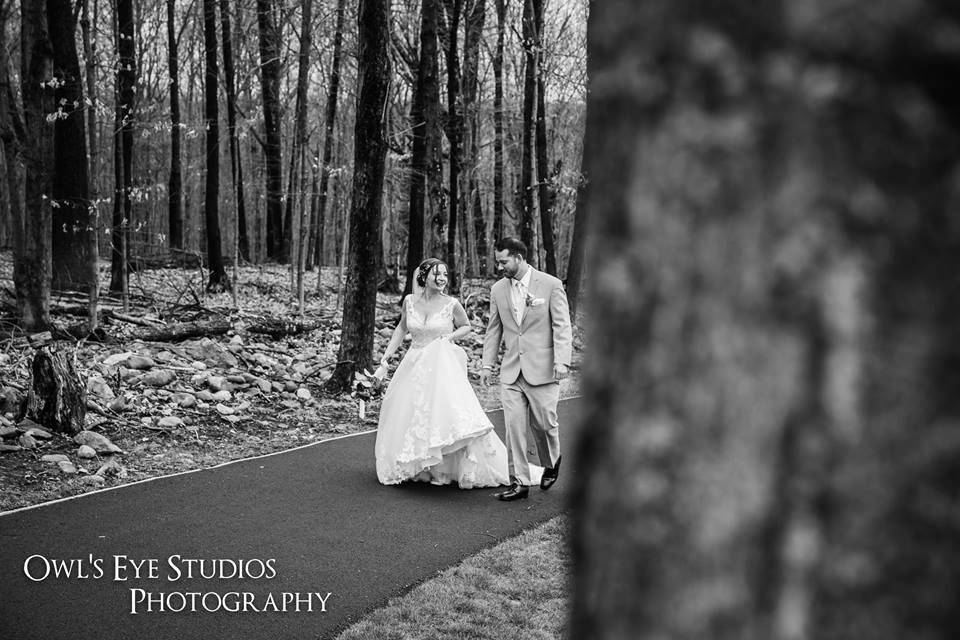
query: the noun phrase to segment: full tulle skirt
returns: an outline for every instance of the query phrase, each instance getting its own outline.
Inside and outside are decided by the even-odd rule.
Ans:
[[[462,348],[445,340],[435,340],[420,348],[412,347],[403,358],[387,388],[381,405],[375,449],[376,469],[379,481],[384,484],[396,484],[406,481],[422,481],[437,484],[457,483],[461,488],[488,487],[508,484],[506,447],[494,430],[467,378],[466,354]]]

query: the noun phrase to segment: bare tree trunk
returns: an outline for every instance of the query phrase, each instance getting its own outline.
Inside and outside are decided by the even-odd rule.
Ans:
[[[115,141],[115,174],[116,180],[112,236],[113,244],[112,248],[111,291],[123,293],[126,300],[130,244],[130,229],[132,222],[132,202],[131,198],[132,180],[135,88],[137,76],[135,50],[133,0],[118,0],[116,9],[118,66],[117,73],[117,94]]]
[[[7,196],[6,209],[9,235],[5,239],[14,249],[14,256],[19,255],[17,247],[23,247],[23,228],[24,222],[22,152],[25,139],[25,133],[22,113],[10,79],[10,61],[5,40],[7,19],[13,12],[12,3],[0,2],[0,144],[3,148],[3,183],[0,187],[0,194],[5,188]]]
[[[206,155],[205,206],[206,238],[209,275],[207,290],[213,292],[220,292],[230,288],[230,282],[225,270],[222,252],[219,216],[219,173],[220,157],[219,134],[218,56],[217,35],[217,0],[203,0],[203,10],[205,65],[205,122],[206,128],[205,147]]]
[[[960,619],[955,597],[960,581],[956,512],[957,462],[958,301],[960,228],[955,224],[960,95],[953,82],[960,70],[953,45],[933,37],[945,24],[960,25],[960,13],[949,3],[925,4],[913,14],[885,9],[874,15],[869,43],[861,39],[863,14],[880,6],[865,0],[850,4],[842,16],[826,4],[798,14],[786,2],[708,7],[698,1],[649,2],[641,13],[632,0],[608,0],[591,6],[588,43],[589,86],[584,171],[589,178],[591,335],[576,463],[584,472],[574,489],[572,638],[768,638],[775,640],[882,638],[953,638]],[[829,74],[829,90],[809,77],[811,61]],[[910,95],[911,115],[902,112],[904,95]]]
[[[506,0],[495,0],[495,4],[497,16],[497,37],[495,53],[493,62],[495,81],[495,88],[493,108],[494,130],[494,193],[493,216],[493,236],[495,240],[504,237],[503,217],[504,213],[504,161],[503,102],[503,62],[506,13]],[[491,263],[491,274],[493,265]]]
[[[235,262],[240,259],[250,261],[250,247],[247,226],[242,164],[236,130],[236,76],[234,64],[230,10],[231,3],[226,0],[220,0],[221,27],[223,42],[223,57],[228,123],[228,132],[231,161],[231,170],[236,196],[236,236],[237,254],[234,258]]]
[[[378,0],[361,0],[358,14],[359,28],[359,61],[360,93],[358,97],[355,138],[354,176],[350,217],[348,271],[338,363],[327,384],[330,389],[341,391],[348,389],[355,373],[369,366],[372,352],[376,302],[377,272],[387,147],[384,123],[391,75],[390,60],[389,5]]]
[[[479,81],[480,45],[486,18],[486,0],[474,0],[473,6],[468,8],[466,23],[464,49],[464,75],[463,93],[465,128],[467,139],[465,147],[469,155],[465,164],[467,174],[464,213],[464,220],[468,241],[464,248],[470,267],[470,273],[479,274],[486,271],[487,246],[487,233],[485,219],[480,202],[480,183],[478,179],[480,156],[480,132]]]
[[[309,75],[310,51],[312,44],[312,0],[303,0],[302,5],[302,17],[296,107],[296,118],[294,144],[296,161],[296,171],[291,173],[297,176],[295,193],[291,194],[291,200],[296,203],[297,223],[295,227],[297,234],[293,242],[292,268],[295,274],[295,290],[299,304],[299,313],[303,315],[305,298],[304,279],[308,233],[308,220],[304,215],[306,208],[306,158],[309,139],[306,129],[307,111],[307,95]]]
[[[535,143],[537,159],[537,178],[539,202],[541,238],[541,245],[544,251],[545,271],[554,276],[558,275],[553,226],[553,190],[547,150],[547,145],[545,96],[543,71],[544,67],[543,57],[544,27],[544,0],[532,0],[535,22],[536,75],[537,97],[535,133]]]
[[[460,192],[459,183],[462,158],[461,141],[462,143],[463,118],[458,105],[462,99],[460,87],[459,36],[460,21],[463,0],[444,0],[446,11],[445,47],[447,72],[447,106],[446,129],[449,148],[448,183],[449,199],[447,236],[445,252],[445,260],[449,269],[449,290],[454,292],[459,289],[459,278],[457,274],[456,243],[460,201]]]
[[[175,28],[175,0],[167,0],[167,13],[168,59],[170,82],[171,152],[170,173],[168,183],[168,219],[170,248],[183,250],[183,194],[181,144],[181,122],[179,84],[179,44]]]
[[[280,33],[274,15],[275,9],[274,0],[257,0],[259,43],[261,63],[261,77],[264,109],[265,137],[264,149],[267,179],[266,191],[267,211],[267,243],[268,257],[277,260],[283,260],[285,256],[282,201],[283,197],[280,101]]]
[[[22,37],[21,74],[25,121],[23,155],[25,166],[25,208],[23,242],[14,247],[14,280],[21,323],[27,331],[41,331],[50,327],[51,229],[52,214],[51,209],[52,180],[54,169],[54,126],[47,121],[47,115],[56,112],[54,90],[49,82],[53,73],[53,51],[49,38],[45,0],[22,0],[21,5],[21,29]]]
[[[88,279],[89,283],[88,322],[89,329],[92,333],[98,325],[99,281],[99,235],[100,231],[99,208],[100,186],[98,166],[99,148],[97,105],[98,101],[96,65],[96,39],[91,37],[91,27],[89,13],[89,0],[82,0],[81,21],[82,39],[85,63],[86,88],[90,107],[86,109],[86,126],[90,208],[89,213],[90,232],[87,236],[88,244]],[[98,3],[94,0],[94,19],[98,16]]]
[[[14,256],[18,255],[17,247],[23,247],[23,227],[24,223],[22,151],[26,134],[24,128],[23,115],[11,82],[11,62],[8,55],[6,40],[7,18],[13,15],[13,5],[0,1],[0,145],[3,149],[3,183],[0,187],[0,194],[6,191],[5,211],[7,226],[4,240],[14,248]]]
[[[84,112],[83,80],[76,48],[76,21],[71,0],[47,0],[47,15],[50,38],[54,52],[54,77],[56,81],[57,117],[55,121],[55,169],[52,196],[54,200],[52,228],[53,261],[52,266],[53,287],[57,289],[88,291],[90,286],[90,237],[92,226],[89,193]]]
[[[403,297],[411,293],[415,269],[424,258],[425,228],[425,201],[426,197],[430,131],[430,124],[427,119],[426,104],[429,99],[438,100],[437,26],[439,6],[439,0],[423,0],[422,4],[419,40],[419,60],[410,117],[412,133],[412,149],[409,204],[407,258]]]
[[[320,289],[324,251],[325,226],[327,213],[328,193],[330,182],[330,164],[332,160],[334,136],[339,90],[345,7],[346,0],[338,0],[337,4],[333,56],[330,75],[330,87],[326,103],[324,142],[322,157],[317,220],[316,262],[318,266],[317,291]]]
[[[586,256],[586,228],[588,223],[589,181],[588,176],[582,174],[580,183],[577,190],[572,238],[569,260],[566,275],[566,288],[571,320],[576,324],[577,316],[577,310],[583,297],[583,286],[584,264]],[[589,132],[585,131],[585,140]]]
[[[534,146],[534,133],[535,127],[537,62],[535,17],[533,9],[533,0],[524,0],[522,23],[523,48],[525,53],[523,113],[522,118],[522,150],[520,184],[520,202],[521,206],[520,231],[520,239],[527,245],[530,255],[525,257],[532,265],[539,266],[539,252],[535,250],[534,237]]]

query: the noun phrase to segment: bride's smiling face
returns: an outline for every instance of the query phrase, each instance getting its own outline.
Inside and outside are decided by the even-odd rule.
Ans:
[[[436,290],[442,290],[446,287],[448,280],[447,267],[442,264],[437,264],[430,272],[427,278],[427,285]]]

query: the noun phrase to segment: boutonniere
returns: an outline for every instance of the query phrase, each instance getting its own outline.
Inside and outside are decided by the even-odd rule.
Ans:
[[[534,298],[531,294],[527,293],[526,298],[526,307],[536,307],[541,305],[545,303],[545,300],[542,298]]]

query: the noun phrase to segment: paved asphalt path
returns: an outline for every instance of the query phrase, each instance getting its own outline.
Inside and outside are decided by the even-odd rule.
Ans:
[[[30,509],[0,514],[0,638],[12,640],[285,638],[304,640],[329,638],[368,612],[464,558],[550,518],[566,508],[566,493],[577,474],[570,456],[576,401],[563,401],[559,407],[565,458],[559,482],[549,493],[533,488],[529,500],[505,504],[492,498],[493,489],[462,490],[416,483],[387,488],[376,481],[373,459],[373,432],[319,443],[283,453],[121,487]],[[214,560],[222,560],[223,577],[208,573]],[[502,412],[489,413],[502,438]],[[203,609],[242,608],[247,597],[247,611],[207,611]],[[242,560],[247,576],[231,577]],[[159,611],[159,602],[185,612]],[[206,561],[201,575],[198,560]]]

